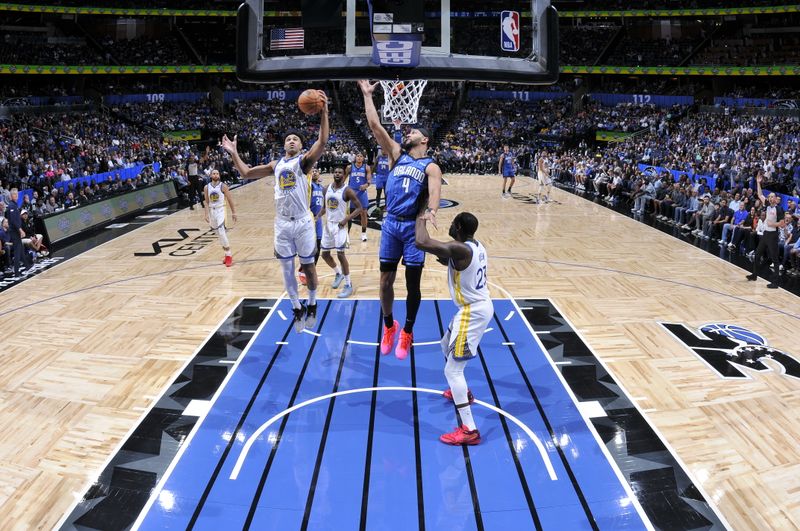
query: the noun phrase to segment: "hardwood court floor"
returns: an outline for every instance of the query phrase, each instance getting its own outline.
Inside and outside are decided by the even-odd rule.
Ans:
[[[784,290],[766,290],[766,282],[747,283],[741,269],[643,224],[559,190],[552,193],[559,203],[538,206],[500,197],[499,176],[450,176],[442,197],[461,203],[454,209],[441,209],[438,236],[444,240],[451,218],[464,209],[476,214],[482,224],[477,235],[488,248],[493,297],[552,298],[685,463],[688,470],[735,529],[785,529],[800,526],[800,380],[781,375],[780,367],[766,363],[777,370],[738,381],[722,379],[659,324],[660,320],[696,327],[706,323],[734,323],[763,334],[776,349],[799,355],[800,299]],[[69,509],[137,421],[200,344],[242,297],[274,298],[282,294],[282,275],[272,255],[272,192],[266,180],[235,190],[239,220],[232,234],[235,267],[224,268],[219,245],[202,236],[206,230],[201,211],[184,210],[85,253],[0,294],[0,318],[4,365],[0,382],[0,528],[51,528]],[[377,249],[380,233],[370,229],[368,243],[358,242],[356,227],[350,257],[357,298],[378,297]],[[430,260],[423,278],[423,298],[448,298],[443,267]],[[322,280],[321,298],[333,297],[328,276]],[[533,191],[531,181],[521,177],[515,192]],[[162,239],[162,252],[153,256],[137,256],[133,253],[154,253],[153,243]],[[401,275],[396,297],[405,297]],[[320,272],[329,275],[329,269],[321,262]]]

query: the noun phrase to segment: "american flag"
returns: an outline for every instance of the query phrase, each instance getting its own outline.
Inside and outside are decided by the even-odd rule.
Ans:
[[[270,50],[285,49],[300,49],[304,48],[304,28],[279,28],[270,30]]]

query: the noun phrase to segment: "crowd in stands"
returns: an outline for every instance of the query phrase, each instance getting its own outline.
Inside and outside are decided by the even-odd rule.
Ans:
[[[619,27],[611,25],[599,25],[595,26],[561,26],[559,30],[560,52],[560,63],[567,65],[594,65],[603,50]]]
[[[69,37],[59,38],[51,38],[33,34],[18,34],[6,33],[0,43],[0,64],[57,65],[82,65],[105,64],[103,57],[93,48],[86,43],[85,39]]]
[[[175,35],[168,34],[157,38],[145,37],[139,37],[128,40],[117,40],[106,38],[102,40],[101,44],[106,55],[106,64],[111,59],[122,65],[185,65],[197,63],[184,50],[180,41]]]
[[[617,42],[608,58],[602,62],[606,64],[632,66],[677,66],[687,59],[695,47],[703,40],[705,36],[702,30],[698,36],[679,39],[649,39],[637,34],[633,28],[629,28],[623,35],[619,42]]]
[[[424,93],[419,120],[434,131],[434,155],[445,172],[494,174],[503,145],[509,144],[522,169],[530,169],[535,156],[534,147],[543,139],[555,139],[563,147],[557,150],[556,172],[564,182],[614,203],[628,202],[637,215],[646,211],[664,221],[745,254],[756,238],[737,227],[718,214],[745,202],[745,210],[757,224],[759,206],[753,198],[754,176],[761,173],[766,189],[788,194],[800,194],[800,122],[799,118],[734,112],[702,113],[688,107],[660,108],[647,104],[605,106],[589,99],[574,109],[570,98],[530,102],[463,98],[471,85],[431,83]],[[18,114],[0,123],[0,194],[12,187],[35,190],[27,209],[35,217],[159,179],[172,178],[185,188],[193,175],[216,168],[229,180],[235,173],[228,159],[212,143],[199,147],[182,142],[164,142],[162,132],[200,128],[212,139],[224,133],[238,135],[245,160],[257,165],[280,156],[285,130],[299,127],[310,143],[317,134],[317,119],[303,117],[293,102],[274,100],[233,101],[220,110],[205,99],[198,103],[127,104],[83,113]],[[324,173],[341,160],[351,161],[358,151],[372,157],[375,145],[364,118],[362,97],[354,83],[340,83],[328,92],[331,96],[331,141],[320,165]],[[96,183],[55,192],[59,181],[160,161],[163,170],[157,175],[148,170],[129,182]],[[598,129],[638,134],[622,142],[590,149],[585,141]],[[676,185],[671,175],[640,172],[637,164],[669,168],[682,175]],[[224,89],[253,89],[230,79],[220,79]],[[713,189],[690,176],[708,176],[717,186]],[[791,94],[797,89],[776,86],[774,94]],[[731,92],[753,95],[747,87],[733,86]],[[715,211],[702,208],[705,193]],[[792,270],[791,251],[784,266]],[[654,91],[666,85],[653,82]],[[380,90],[374,100],[381,107]]]

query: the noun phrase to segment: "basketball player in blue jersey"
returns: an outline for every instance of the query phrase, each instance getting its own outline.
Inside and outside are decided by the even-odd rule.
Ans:
[[[317,247],[314,260],[315,266],[318,262],[320,254],[320,245],[322,237],[322,225],[321,212],[323,208],[324,197],[323,194],[323,187],[320,181],[320,174],[319,169],[315,166],[311,172],[311,194],[310,209],[315,220]],[[301,284],[306,285],[307,281],[302,264],[299,267],[298,277]]]
[[[448,233],[454,239],[448,243],[431,239],[428,233],[425,219],[418,217],[416,223],[416,246],[433,254],[448,267],[448,282],[451,296],[458,309],[442,339],[441,345],[446,360],[444,373],[450,388],[442,394],[445,398],[454,401],[460,422],[454,432],[444,434],[439,438],[443,443],[454,445],[474,445],[480,443],[480,434],[475,424],[470,405],[474,400],[468,388],[464,375],[464,371],[467,361],[477,356],[479,343],[494,313],[488,286],[488,262],[486,250],[474,237],[478,227],[478,219],[466,211],[455,216]]]
[[[375,175],[376,197],[376,208],[379,214],[379,219],[382,219],[382,214],[381,195],[383,194],[390,168],[389,167],[389,160],[387,156],[383,154],[382,150],[379,149],[377,155],[375,163]]]
[[[387,214],[382,226],[379,256],[380,260],[380,298],[384,322],[381,352],[384,356],[391,351],[399,330],[399,339],[394,355],[401,360],[407,358],[413,339],[413,329],[421,298],[420,284],[425,255],[415,244],[415,224],[418,213],[422,210],[422,218],[436,224],[436,215],[440,202],[442,175],[441,168],[427,155],[429,136],[428,130],[419,127],[409,130],[403,140],[402,145],[393,140],[381,124],[373,99],[373,94],[378,83],[371,84],[368,80],[360,80],[358,84],[363,94],[368,124],[384,154],[388,157],[390,170],[385,188]],[[406,269],[405,273],[407,290],[406,309],[406,321],[402,329],[393,317],[394,287],[398,263],[402,257]]]
[[[367,233],[366,235],[368,220],[367,210],[368,204],[368,195],[367,191],[372,181],[372,169],[365,162],[365,156],[361,153],[356,153],[354,164],[348,164],[345,169],[345,175],[348,179],[348,187],[354,191],[358,197],[361,208],[360,218],[362,234],[361,241],[367,241]],[[350,205],[350,210],[355,211],[357,207],[354,201]]]
[[[301,153],[305,142],[300,132],[288,131],[284,138],[285,156],[264,165],[252,167],[244,163],[238,154],[236,135],[232,141],[225,135],[219,145],[231,155],[235,166],[243,179],[256,179],[276,175],[274,193],[276,212],[274,223],[274,245],[275,255],[281,265],[285,288],[291,300],[294,317],[293,324],[296,332],[300,333],[305,328],[313,328],[316,323],[317,303],[316,299],[317,275],[314,261],[316,252],[316,234],[314,218],[310,210],[311,186],[310,171],[322,155],[329,138],[328,100],[323,90],[318,92],[324,104],[321,113],[319,138],[305,153]],[[295,255],[299,257],[307,278],[308,296],[307,304],[302,304],[299,299],[294,263]]]
[[[512,188],[515,183],[516,167],[516,162],[514,154],[509,149],[509,145],[503,145],[503,152],[499,158],[498,173],[501,173],[503,177],[503,186],[502,197],[506,198],[511,196]],[[509,178],[511,183],[508,185],[508,189],[506,192],[506,184]]]

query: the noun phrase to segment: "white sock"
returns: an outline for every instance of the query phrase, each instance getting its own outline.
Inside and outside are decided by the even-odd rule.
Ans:
[[[470,431],[474,431],[476,428],[471,409],[471,407],[467,402],[467,404],[457,409],[458,413],[461,418],[462,425],[466,426]]]
[[[308,303],[310,305],[315,305],[316,303],[316,290],[309,290]]]
[[[337,264],[334,268],[334,270],[337,275],[341,275],[342,273],[341,267],[338,265]]]
[[[351,286],[350,274],[344,276],[344,281],[346,286]]]
[[[279,260],[282,269],[284,280],[284,285],[292,304],[293,308],[297,309],[301,307],[298,294],[298,287],[294,266],[294,258],[290,259]]]
[[[232,253],[230,249],[226,250],[225,251],[225,256],[232,256]]]
[[[451,354],[446,363],[444,373],[452,393],[453,399],[458,411],[462,424],[466,426],[470,430],[475,430],[476,426],[472,414],[468,399],[468,387],[463,373],[466,361],[457,361]]]

